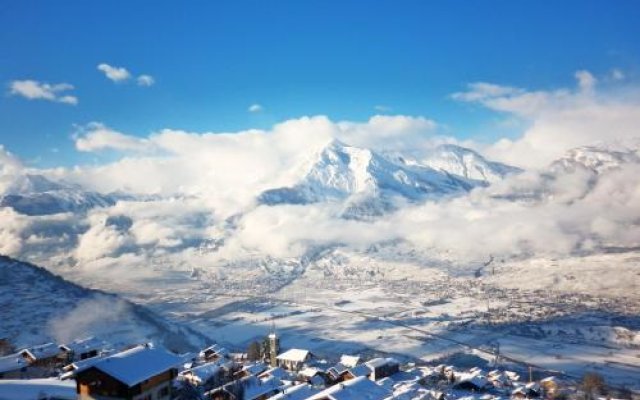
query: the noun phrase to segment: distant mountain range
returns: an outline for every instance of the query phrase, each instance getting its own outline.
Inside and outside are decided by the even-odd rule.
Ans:
[[[78,185],[69,184],[62,182],[55,182],[41,175],[23,174],[15,176],[13,181],[0,197],[0,206],[13,208],[17,212],[31,216],[55,214],[65,212],[80,212],[93,208],[110,206],[116,203],[117,196],[111,195],[105,195],[87,190]]]
[[[297,204],[308,204],[322,202],[340,202],[344,204],[344,217],[375,216],[396,208],[402,203],[444,199],[465,194],[475,188],[488,186],[509,176],[523,172],[518,168],[489,160],[473,150],[452,144],[438,146],[426,154],[412,157],[399,153],[380,153],[370,149],[351,146],[334,139],[311,156],[297,179],[292,185],[269,189],[257,194],[257,202],[262,205]],[[31,216],[46,215],[66,212],[79,213],[98,207],[112,206],[119,200],[143,199],[133,194],[121,193],[104,194],[89,190],[79,185],[56,180],[34,173],[16,173],[9,177],[5,174],[4,191],[0,192],[0,207],[10,207],[19,213]],[[608,143],[581,147],[570,150],[562,157],[551,164],[545,173],[552,177],[582,169],[598,174],[628,163],[640,163],[640,140],[623,143]],[[508,194],[500,197],[510,198]]]

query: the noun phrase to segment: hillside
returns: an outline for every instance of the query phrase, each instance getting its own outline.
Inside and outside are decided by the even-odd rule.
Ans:
[[[159,316],[140,306],[132,304],[115,295],[96,290],[87,289],[63,279],[42,268],[0,255],[0,307],[3,311],[0,329],[0,337],[6,338],[16,347],[36,344],[52,341],[63,343],[87,336],[99,336],[107,339],[115,345],[149,341],[158,343],[170,349],[182,352],[200,347],[207,341],[205,337],[190,330],[167,322]]]

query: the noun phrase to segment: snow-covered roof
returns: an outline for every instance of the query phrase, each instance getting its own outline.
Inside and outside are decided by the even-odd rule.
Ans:
[[[181,376],[190,375],[194,377],[196,381],[200,383],[205,382],[212,377],[219,373],[220,369],[221,369],[220,365],[214,362],[215,363],[209,363],[198,366],[185,371],[181,372]]]
[[[242,371],[246,372],[251,375],[257,375],[262,373],[268,369],[268,366],[265,364],[260,362],[254,364],[246,365],[242,367]]]
[[[337,363],[336,365],[328,369],[327,372],[336,376],[336,377],[347,371],[349,368],[344,365],[341,363]]]
[[[63,370],[73,372],[83,370],[99,362],[108,355],[103,354],[95,357],[83,359],[84,360],[79,360],[65,366],[64,366]]]
[[[205,353],[209,352],[220,355],[227,355],[229,351],[225,348],[217,344],[208,347],[200,351],[199,356],[204,358],[205,354]]]
[[[349,373],[355,377],[362,377],[370,375],[372,371],[370,367],[368,365],[364,364],[360,364],[353,368],[349,369]]]
[[[41,345],[35,346],[21,350],[20,353],[27,353],[28,355],[36,360],[40,359],[44,359],[56,356],[60,353],[60,349],[56,344],[52,343],[49,343]]]
[[[176,367],[181,362],[180,358],[164,350],[148,347],[143,345],[106,357],[91,366],[113,377],[119,381],[131,387],[143,381],[168,370]]]
[[[218,390],[231,391],[235,385],[241,385],[243,389],[243,400],[252,400],[278,390],[282,384],[282,382],[276,378],[272,376],[264,380],[261,380],[254,376],[248,376],[239,380],[229,383],[221,388],[215,390],[209,393],[220,391]]]
[[[283,353],[282,353],[276,357],[279,360],[291,361],[296,362],[302,362],[306,361],[311,354],[309,350],[299,349],[291,349]]]
[[[287,371],[280,367],[273,367],[259,374],[259,377],[263,378],[264,377],[273,376],[279,379],[283,380],[289,378],[290,378],[289,374]]]
[[[309,398],[309,400],[319,399],[323,399],[327,398],[333,400],[382,400],[390,396],[392,393],[364,377],[359,377],[342,383],[337,384],[326,389]]]
[[[89,338],[78,340],[68,344],[61,345],[60,348],[65,351],[71,351],[77,354],[88,352],[94,350],[100,350],[104,348],[106,344],[105,342],[97,338],[93,337],[89,337]]]
[[[319,393],[319,390],[314,388],[310,385],[306,384],[299,385],[293,386],[283,389],[283,392],[269,398],[268,400],[304,400],[313,395]]]
[[[63,400],[77,400],[76,385],[75,381],[63,381],[53,378],[51,379],[8,380],[0,380],[0,399],[24,400],[28,400],[48,398],[53,398]]]
[[[488,382],[486,376],[482,375],[477,372],[473,373],[466,373],[458,375],[458,380],[455,385],[457,385],[465,383],[469,383],[479,388],[483,388],[483,387],[487,386]]]
[[[386,365],[395,364],[400,364],[395,359],[391,358],[375,358],[371,360],[370,360],[364,363],[367,365],[372,369],[382,367]]]
[[[340,359],[340,364],[341,364],[346,367],[349,368],[355,367],[360,361],[360,356],[344,355],[342,355]]]
[[[310,378],[316,375],[321,372],[321,370],[317,368],[312,367],[308,367],[303,369],[298,373],[301,375],[305,377]]]
[[[8,372],[17,370],[27,366],[28,362],[22,357],[20,353],[16,353],[8,356],[0,357],[0,373]]]

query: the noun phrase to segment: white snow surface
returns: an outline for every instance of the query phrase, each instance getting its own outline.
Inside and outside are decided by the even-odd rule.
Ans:
[[[0,400],[31,400],[43,398],[54,398],[62,400],[74,400],[77,398],[75,381],[71,380],[63,381],[53,378],[49,379],[12,380],[0,380]]]

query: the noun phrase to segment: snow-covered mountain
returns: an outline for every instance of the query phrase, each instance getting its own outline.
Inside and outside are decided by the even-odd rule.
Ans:
[[[7,183],[4,192],[0,194],[0,207],[11,207],[17,212],[28,215],[46,215],[64,212],[81,212],[96,207],[105,207],[115,204],[117,196],[104,195],[84,189],[81,186],[59,182],[55,182],[41,175],[29,174],[18,174],[11,177],[11,181]]]
[[[604,143],[580,147],[572,149],[566,152],[564,156],[552,163],[550,170],[556,173],[563,171],[566,172],[572,172],[580,168],[589,170],[599,174],[612,169],[618,168],[624,164],[631,163],[640,163],[640,140],[636,140],[623,143]]]
[[[259,195],[259,201],[263,204],[305,204],[329,200],[342,200],[356,196],[361,201],[374,199],[385,204],[396,198],[402,198],[409,201],[416,201],[466,193],[475,187],[484,186],[498,177],[519,170],[500,164],[487,162],[484,158],[469,150],[454,146],[444,146],[431,160],[432,165],[407,159],[400,155],[382,155],[371,150],[352,146],[333,140],[316,154],[302,178],[292,186],[267,190]]]
[[[437,147],[425,157],[420,160],[420,164],[426,166],[430,167],[436,170],[463,177],[470,180],[492,183],[504,179],[506,176],[523,172],[518,168],[497,162],[490,161],[471,149],[451,144],[446,144]]]

